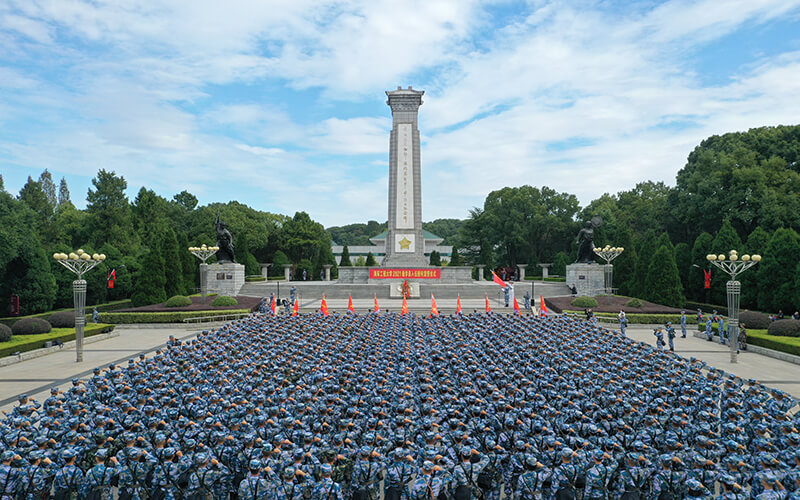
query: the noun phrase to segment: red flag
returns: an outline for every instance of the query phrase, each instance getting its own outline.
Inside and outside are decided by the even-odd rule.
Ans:
[[[325,295],[323,293],[320,309],[323,315],[327,317],[329,313]]]
[[[540,314],[545,315],[545,316],[548,314],[547,307],[542,295],[540,295]]]
[[[112,269],[110,273],[109,273],[107,277],[108,283],[108,287],[109,289],[113,289],[115,285],[115,282],[114,284],[116,278],[115,269]]]
[[[485,298],[485,308],[486,312],[491,312],[491,308],[490,303],[488,297],[488,295],[486,295]]]
[[[379,305],[378,303],[376,294],[375,293],[374,300],[374,311],[375,313],[379,313],[380,311]]]
[[[276,300],[274,295],[271,296],[270,310],[272,315],[274,316],[276,313]]]
[[[703,270],[704,276],[704,288],[706,289],[710,289],[711,287],[711,271],[709,270]]]
[[[407,299],[405,295],[403,295],[403,299],[401,311],[401,315],[404,315],[408,313],[409,311],[407,301]]]
[[[293,309],[292,316],[296,316],[298,314],[299,310],[299,294],[296,298]]]
[[[434,295],[432,293],[431,298],[432,302],[431,311],[431,316],[438,316],[439,314],[438,308],[435,299]]]
[[[514,311],[519,315],[521,315],[520,307],[516,298],[517,297],[514,297],[513,306]]]
[[[504,288],[508,286],[507,285],[494,271],[492,271],[493,281],[500,286]]]
[[[459,294],[457,299],[457,303],[456,314],[462,314],[462,308],[460,298],[460,294]]]
[[[355,312],[351,295],[349,295],[348,307],[347,308],[351,313],[355,313]]]

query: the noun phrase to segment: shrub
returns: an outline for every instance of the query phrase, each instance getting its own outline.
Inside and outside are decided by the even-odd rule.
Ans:
[[[235,298],[227,296],[218,296],[211,304],[211,306],[218,307],[234,306],[239,304]]]
[[[596,299],[592,297],[582,296],[583,297],[578,297],[571,302],[571,305],[578,307],[587,308],[593,308],[598,306],[598,303]]]
[[[53,314],[48,317],[47,321],[55,328],[75,328],[75,315],[74,311],[61,311]]]
[[[771,321],[767,315],[763,313],[752,311],[741,311],[739,318],[739,323],[746,325],[746,329],[768,329],[771,323]]]
[[[778,320],[771,323],[768,328],[768,335],[788,337],[800,337],[800,321],[792,319],[784,319],[782,320]]]
[[[642,303],[639,299],[635,298],[630,299],[626,304],[627,307],[636,308],[640,308],[644,305]]]
[[[764,330],[748,330],[748,344],[759,346],[795,355],[800,355],[800,338],[784,337],[780,337],[767,335]]]
[[[164,307],[182,307],[191,306],[192,302],[190,298],[186,296],[178,295],[174,295],[176,296],[171,297],[165,302]]]
[[[11,339],[12,335],[12,330],[8,326],[1,324],[0,325],[0,342],[7,342]]]
[[[268,279],[262,276],[246,276],[245,279],[246,282],[260,282],[265,281]]]
[[[12,327],[12,333],[15,335],[27,335],[49,333],[52,329],[51,324],[46,320],[39,318],[23,318],[14,323]]]

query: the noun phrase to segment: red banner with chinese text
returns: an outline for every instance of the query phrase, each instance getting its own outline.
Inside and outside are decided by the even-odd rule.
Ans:
[[[370,269],[369,278],[372,279],[441,279],[441,269],[408,269],[375,268]]]

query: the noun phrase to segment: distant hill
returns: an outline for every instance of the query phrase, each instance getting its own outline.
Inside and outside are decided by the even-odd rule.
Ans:
[[[369,238],[379,234],[388,229],[388,222],[379,223],[371,220],[366,223],[355,223],[343,226],[334,226],[326,229],[335,243],[342,245],[352,246],[359,245],[370,245]],[[444,239],[442,245],[452,245],[455,237],[464,221],[459,219],[437,219],[430,222],[423,222],[423,229],[424,229]]]

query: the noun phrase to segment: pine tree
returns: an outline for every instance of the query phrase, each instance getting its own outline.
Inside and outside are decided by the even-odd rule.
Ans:
[[[463,260],[459,254],[458,252],[458,248],[454,246],[453,247],[450,260],[448,266],[462,266],[464,265]]]
[[[433,250],[430,255],[429,260],[429,262],[431,266],[441,266],[441,258],[439,252],[435,250]]]
[[[711,252],[718,255],[723,254],[727,257],[730,250],[736,250],[742,254],[742,243],[736,231],[729,221],[725,221],[713,240],[712,245]],[[727,304],[726,282],[729,280],[729,276],[719,270],[716,274],[717,278],[712,281],[711,297],[713,304]]]
[[[689,279],[693,271],[691,253],[691,248],[685,243],[680,243],[675,246],[675,250],[674,250],[676,265],[678,266],[679,274],[681,280],[684,296],[687,296],[690,284]]]
[[[741,296],[740,301],[742,309],[757,309],[758,305],[758,267],[748,270],[737,278],[741,283]],[[743,249],[739,254],[763,254],[769,244],[770,234],[759,226],[751,232]]]
[[[800,235],[792,229],[781,228],[775,231],[763,254],[763,261],[758,265],[758,305],[761,310],[771,312],[782,310],[786,313],[794,310],[793,300],[796,294],[794,287],[794,279],[789,277],[789,273],[797,267],[797,257],[800,252]]]
[[[339,266],[352,266],[353,264],[351,263],[349,250],[347,245],[344,245],[342,252],[342,256],[341,257]]]
[[[4,192],[5,190],[4,182],[2,174],[0,174],[0,192]]]
[[[194,293],[196,287],[199,264],[194,256],[187,250],[189,246],[187,237],[185,233],[178,234],[178,249],[181,260],[182,276],[182,289],[184,294],[189,295]]]
[[[165,264],[163,254],[158,243],[158,238],[151,238],[150,245],[140,260],[139,269],[135,276],[131,300],[134,306],[138,307],[146,305],[162,303],[167,299],[165,291],[166,282],[165,273]]]
[[[368,267],[373,267],[378,265],[374,256],[371,252],[368,252],[368,254],[366,258],[365,265]]]
[[[713,238],[711,234],[703,232],[695,240],[691,252],[692,266],[688,280],[689,285],[688,296],[694,300],[699,302],[710,303],[710,289],[708,292],[704,287],[704,270],[709,270],[711,266],[705,257],[712,251]],[[716,275],[712,273],[712,282]]]
[[[674,307],[683,307],[684,299],[682,292],[682,287],[673,251],[667,245],[662,245],[656,251],[651,260],[647,275],[645,287],[645,298],[651,302]]]
[[[56,187],[51,174],[46,168],[40,176],[39,181],[43,191],[46,196],[49,203],[51,207],[51,209],[55,209],[58,199],[57,201]]]
[[[182,261],[176,235],[172,228],[167,227],[162,231],[161,244],[165,267],[165,293],[167,298],[184,293],[183,268]]]
[[[637,259],[634,268],[634,274],[628,288],[632,296],[645,298],[646,292],[646,282],[652,257],[657,248],[656,245],[656,235],[654,230],[649,229],[641,238],[636,248],[636,255]]]
[[[67,184],[66,179],[62,177],[59,187],[58,198],[58,206],[60,207],[68,205],[72,207],[72,203],[70,197],[70,193]]]

